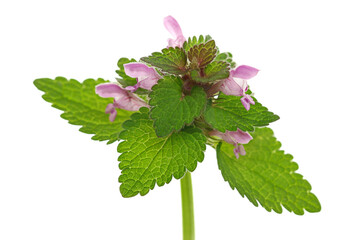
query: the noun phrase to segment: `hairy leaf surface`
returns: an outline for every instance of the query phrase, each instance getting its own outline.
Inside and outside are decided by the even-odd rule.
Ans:
[[[255,105],[251,105],[249,112],[245,109],[241,102],[241,96],[229,96],[224,94],[220,94],[219,97],[208,104],[204,113],[205,121],[216,129],[222,132],[229,131],[236,131],[238,127],[243,131],[253,131],[255,127],[262,126],[266,126],[270,123],[275,121],[279,119],[279,117],[260,104],[254,97],[252,97],[255,102]]]
[[[155,52],[150,56],[141,58],[141,60],[152,65],[153,66],[159,68],[164,72],[165,72],[178,75],[180,74],[184,74],[186,70],[187,58],[184,49],[178,47],[174,48],[170,47],[171,48],[167,48],[163,49],[161,53],[159,52]]]
[[[299,215],[303,215],[305,210],[309,212],[317,212],[321,210],[321,206],[316,196],[311,191],[311,186],[307,180],[303,179],[303,176],[295,172],[298,168],[298,165],[292,161],[293,157],[289,154],[285,154],[283,150],[280,151],[281,143],[276,140],[271,129],[267,128],[259,128],[252,134],[253,140],[249,143],[245,145],[246,155],[236,159],[233,152],[233,146],[226,143],[220,143],[217,147],[217,152],[218,166],[221,171],[225,181],[228,181],[232,190],[237,189],[242,197],[246,196],[256,207],[259,203],[268,211],[273,210],[278,213],[282,213],[282,206],[289,211]]]
[[[119,135],[124,141],[119,144],[118,148],[118,152],[123,153],[118,157],[120,162],[119,166],[122,171],[119,181],[121,183],[120,190],[123,197],[131,197],[138,194],[145,195],[154,188],[155,184],[161,186],[171,181],[172,177],[179,179],[183,177],[187,170],[191,172],[195,170],[198,162],[203,162],[206,138],[199,129],[190,127],[186,128],[179,132],[175,133],[163,138],[157,136],[153,127],[153,122],[149,117],[147,108],[141,108],[140,113],[136,113],[131,116],[131,120],[126,121],[122,126],[126,129]]]
[[[193,87],[189,95],[184,95],[182,90],[183,88],[183,82],[180,77],[172,76],[165,76],[164,79],[159,80],[157,85],[154,85],[150,94],[150,99],[149,103],[152,108],[150,115],[154,122],[155,129],[158,136],[165,136],[169,134],[174,130],[179,131],[185,124],[189,124],[193,122],[194,118],[198,117],[201,113],[206,104],[206,93],[202,88],[197,86]]]
[[[103,141],[108,140],[108,144],[117,141],[122,130],[122,123],[128,119],[133,112],[125,111],[127,110],[118,109],[118,114],[114,122],[110,122],[105,111],[107,104],[112,103],[114,99],[104,99],[95,94],[95,85],[108,82],[100,78],[96,80],[92,79],[88,79],[81,83],[74,79],[68,80],[62,77],[58,77],[54,79],[45,78],[34,80],[35,87],[44,92],[43,99],[51,103],[53,107],[65,111],[61,115],[62,118],[68,120],[70,124],[83,126],[79,130],[82,132],[95,135],[91,138],[94,140]]]
[[[229,72],[230,68],[228,63],[223,61],[214,61],[207,65],[202,69],[198,70],[193,70],[189,73],[191,73],[191,77],[194,81],[206,83],[211,82],[218,80],[225,79],[229,77]]]

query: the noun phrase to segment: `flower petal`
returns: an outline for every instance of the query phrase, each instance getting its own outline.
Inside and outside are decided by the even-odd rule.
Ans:
[[[114,104],[110,103],[111,104],[108,104],[105,110],[105,112],[106,114],[111,113],[115,110],[115,108]]]
[[[147,90],[151,90],[154,85],[157,84],[157,83],[160,78],[150,77],[145,79],[144,78],[141,82],[140,80],[140,88],[147,89]]]
[[[128,90],[130,90],[133,92],[138,88],[140,87],[149,90],[151,90],[152,86],[156,84],[157,82],[161,77],[154,68],[150,67],[142,63],[127,63],[129,64],[124,64],[124,68],[126,73],[128,76],[137,78],[138,83],[134,86],[125,88]]]
[[[142,63],[134,62],[130,63],[128,63],[123,65],[124,67],[125,73],[129,76],[134,78],[138,78],[144,76],[155,75],[155,70]]]
[[[250,104],[254,105],[255,103],[253,99],[252,99],[250,95],[244,95],[243,99],[242,97],[241,100],[241,101],[246,110],[249,111],[250,109]]]
[[[244,92],[243,88],[232,78],[230,77],[228,78],[223,80],[222,83],[222,84],[219,89],[221,91],[225,94],[227,95],[242,96],[243,96]]]
[[[122,88],[116,84],[114,83],[103,83],[105,84],[100,84],[96,86],[95,91],[99,96],[104,98],[115,97],[122,97],[127,95],[127,92]]]
[[[133,86],[128,86],[124,88],[129,91],[134,92],[140,87],[140,82],[139,82]]]
[[[234,142],[233,139],[226,133],[228,132],[224,133],[223,133],[217,130],[212,130],[214,131],[210,131],[209,134],[209,135],[213,136],[217,136],[217,137],[221,138],[228,143],[233,144],[235,144],[235,140]]]
[[[228,132],[238,143],[245,144],[249,143],[253,138],[252,137],[250,134],[239,129],[236,131],[230,131]]]
[[[181,48],[186,40],[178,23],[172,16],[168,16],[164,18],[164,25],[166,29],[170,32],[174,39],[168,39],[168,47],[179,47]]]
[[[238,145],[238,147],[237,147],[239,151],[239,154],[242,155],[246,155],[246,153],[245,149],[243,145]]]
[[[139,110],[140,107],[149,107],[149,105],[135,95],[131,93],[128,93],[128,95],[121,98],[115,99],[115,105],[117,108],[124,109],[128,111],[135,111]]]
[[[164,18],[164,25],[168,32],[170,32],[173,38],[174,37],[176,40],[179,36],[183,36],[183,34],[179,24],[178,23],[172,16],[168,16]]]
[[[241,101],[246,110],[249,111],[250,109],[250,103],[247,102],[245,97],[244,97],[240,99],[242,100]]]
[[[255,68],[246,65],[242,65],[238,67],[231,73],[231,76],[236,77],[234,78],[249,79],[253,77],[256,76],[259,70]]]
[[[239,151],[238,147],[235,147],[233,150],[234,153],[237,159],[239,158]]]
[[[111,110],[109,117],[109,121],[112,122],[114,121],[117,115],[117,112],[114,108],[112,112]]]

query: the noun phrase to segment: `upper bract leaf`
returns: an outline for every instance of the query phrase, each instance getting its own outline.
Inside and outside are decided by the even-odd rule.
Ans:
[[[186,71],[187,57],[185,53],[184,49],[178,47],[174,48],[170,47],[171,48],[166,48],[162,50],[162,53],[158,52],[152,53],[152,55],[148,57],[145,57],[141,58],[141,60],[152,65],[153,66],[160,68],[163,72],[165,72],[178,75],[182,74]]]
[[[204,115],[206,122],[216,129],[222,132],[229,131],[236,131],[238,127],[243,131],[253,131],[254,127],[261,126],[266,126],[270,123],[275,121],[279,119],[279,117],[260,104],[254,97],[252,97],[255,102],[255,105],[251,105],[250,111],[247,111],[240,101],[241,96],[231,96],[220,94],[219,97],[208,104],[204,112]]]
[[[216,56],[215,61],[224,61],[228,63],[229,64],[231,69],[235,68],[236,64],[233,60],[232,58],[232,54],[229,52],[223,52],[225,53],[220,53]]]
[[[193,70],[189,73],[191,73],[191,77],[194,81],[206,83],[211,82],[218,80],[225,79],[229,77],[229,72],[230,68],[228,63],[223,61],[215,61],[198,70]]]
[[[183,95],[183,83],[181,78],[176,76],[165,76],[164,79],[159,80],[157,85],[152,88],[152,92],[149,94],[150,99],[149,103],[151,107],[150,115],[154,122],[155,129],[158,136],[165,136],[169,134],[174,130],[179,130],[186,124],[192,123],[194,119],[200,115],[202,110],[206,104],[206,94],[203,88],[197,86],[193,87],[189,95]]]
[[[163,138],[157,136],[153,127],[153,121],[148,117],[148,108],[141,108],[140,113],[136,113],[131,116],[131,120],[126,121],[123,126],[126,130],[121,133],[120,137],[125,140],[118,145],[118,152],[122,153],[118,159],[120,162],[119,166],[122,171],[119,181],[121,183],[120,190],[123,197],[131,197],[138,194],[145,195],[154,188],[155,184],[161,186],[170,182],[173,176],[177,179],[182,178],[187,171],[194,171],[198,162],[203,162],[206,138],[199,129],[190,127],[186,128],[179,132]]]
[[[191,68],[201,68],[205,66],[211,62],[216,56],[217,50],[214,39],[213,40],[208,41],[208,42],[193,46],[193,47],[189,49],[188,54],[188,58],[190,62]]]
[[[245,196],[256,206],[258,206],[257,200],[267,211],[273,210],[278,213],[282,213],[282,206],[298,215],[304,215],[304,208],[309,212],[317,212],[321,210],[321,206],[316,196],[311,191],[311,185],[299,174],[294,172],[298,169],[298,165],[292,161],[293,157],[289,154],[285,154],[281,149],[280,151],[281,143],[276,140],[271,129],[267,128],[258,129],[252,134],[253,140],[249,143],[245,145],[246,155],[242,156],[238,159],[234,156],[232,145],[225,143],[220,143],[217,147],[217,153],[218,165],[225,180],[228,181],[232,189],[237,189],[241,196]]]
[[[62,77],[58,77],[55,79],[47,79],[49,78],[38,79],[34,81],[35,86],[40,90],[44,92],[43,99],[51,103],[53,107],[54,107],[65,112],[60,116],[74,125],[81,125],[80,131],[89,134],[95,134],[91,139],[101,141],[108,140],[108,144],[114,142],[119,139],[119,134],[122,130],[122,123],[128,119],[133,112],[120,109],[118,110],[118,114],[114,122],[110,122],[105,111],[106,106],[114,100],[110,99],[104,99],[95,94],[95,86],[98,84],[109,82],[102,79],[95,80],[93,79],[88,79],[81,83],[73,79],[69,80]]]
[[[183,49],[187,52],[189,51],[189,49],[196,45],[203,43],[205,43],[213,38],[209,35],[204,35],[206,36],[200,35],[198,38],[195,36],[192,38],[189,37],[187,42],[186,40],[183,45]]]

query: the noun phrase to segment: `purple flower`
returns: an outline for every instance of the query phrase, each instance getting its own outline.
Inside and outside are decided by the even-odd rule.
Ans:
[[[250,104],[256,104],[250,96],[246,94],[247,88],[248,90],[247,80],[257,75],[257,74],[259,70],[255,68],[246,65],[242,65],[231,71],[229,78],[225,79],[214,85],[213,86],[208,92],[212,93],[220,91],[227,95],[242,96],[241,101],[247,111],[250,109]]]
[[[172,16],[168,16],[164,18],[164,25],[167,30],[168,31],[169,31],[174,39],[168,39],[168,47],[179,47],[181,48],[186,40],[178,23]]]
[[[116,108],[124,109],[130,111],[135,111],[139,110],[140,107],[148,107],[148,105],[142,100],[135,95],[117,85],[118,84],[112,83],[103,83],[105,84],[100,84],[96,86],[95,92],[101,97],[105,98],[109,98],[113,97],[114,99],[113,103],[108,104],[105,111],[106,113],[110,114],[109,119],[112,123],[114,121],[117,114],[117,112]]]
[[[133,86],[129,86],[124,89],[129,90],[133,92],[137,90],[139,87],[144,89],[151,90],[152,86],[154,86],[161,77],[154,68],[150,67],[142,63],[134,62],[132,63],[124,64],[124,69],[126,74],[129,76],[137,79],[137,84]]]
[[[250,104],[254,105],[255,103],[251,96],[246,94],[244,94],[244,95],[241,99],[241,101],[246,110],[249,110],[250,108]]]
[[[210,135],[216,136],[221,138],[228,143],[233,145],[235,147],[233,151],[237,159],[239,158],[239,154],[241,155],[245,155],[246,153],[243,145],[238,145],[241,144],[245,144],[249,143],[252,139],[252,136],[248,133],[239,129],[236,131],[227,131],[224,133],[221,132],[216,130],[209,132]]]

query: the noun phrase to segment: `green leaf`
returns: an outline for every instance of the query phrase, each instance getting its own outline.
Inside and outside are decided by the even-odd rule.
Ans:
[[[241,102],[241,96],[231,96],[220,94],[219,97],[208,104],[204,113],[205,120],[214,128],[222,132],[229,131],[236,131],[238,127],[243,131],[253,131],[255,127],[266,126],[270,123],[275,121],[279,119],[279,117],[260,104],[254,97],[252,97],[255,102],[255,105],[251,105],[249,112],[245,109]]]
[[[208,42],[193,46],[193,47],[189,49],[188,54],[188,59],[190,60],[192,68],[201,68],[205,66],[211,62],[216,56],[217,50],[216,45],[214,40],[213,40],[208,41]]]
[[[95,94],[95,86],[98,84],[109,82],[102,79],[95,80],[93,79],[88,79],[81,83],[73,79],[69,80],[60,76],[55,79],[47,79],[49,78],[38,79],[34,81],[34,85],[40,90],[44,92],[43,99],[53,104],[52,106],[65,112],[60,116],[64,119],[68,120],[70,124],[83,126],[79,130],[82,132],[95,135],[91,139],[101,141],[108,140],[108,144],[112,143],[119,139],[119,135],[122,130],[122,123],[128,119],[133,112],[118,109],[118,114],[114,122],[110,122],[105,111],[107,104],[112,103],[113,99],[104,99]]]
[[[154,122],[155,129],[158,136],[165,136],[169,134],[174,130],[179,130],[186,124],[192,123],[194,119],[200,115],[202,110],[206,104],[206,94],[203,88],[197,86],[193,87],[189,95],[183,95],[183,80],[179,77],[169,75],[171,76],[166,76],[162,79],[158,81],[158,84],[154,85],[150,94],[150,99],[149,103],[151,107],[150,115]]]
[[[196,45],[203,43],[205,43],[213,38],[209,35],[206,35],[205,37],[202,35],[200,35],[198,39],[195,35],[193,38],[190,38],[189,36],[188,41],[185,41],[183,45],[183,49],[187,52],[189,51],[189,49]]]
[[[122,153],[118,159],[120,162],[119,166],[122,171],[119,181],[121,183],[120,190],[123,197],[131,197],[139,194],[143,196],[153,189],[157,182],[158,187],[170,182],[172,177],[179,179],[183,177],[187,170],[191,172],[195,170],[198,162],[203,162],[206,138],[199,129],[190,127],[186,128],[179,132],[168,136],[164,138],[157,137],[153,125],[153,121],[148,117],[148,108],[141,108],[140,113],[136,113],[131,116],[131,120],[126,121],[123,126],[126,130],[119,135],[124,141],[118,145],[118,152]]]
[[[119,70],[116,70],[116,73],[123,79],[118,79],[117,77],[117,81],[121,84],[121,86],[125,88],[125,87],[130,86],[134,86],[137,82],[136,78],[129,77],[125,72],[124,67],[123,65],[128,63],[135,62],[136,62],[136,60],[132,58],[133,59],[124,58],[120,58],[117,64],[117,65],[119,68]]]
[[[236,64],[233,60],[232,58],[232,54],[229,52],[223,52],[225,53],[221,53],[216,56],[215,61],[223,61],[227,62],[230,66],[230,68],[235,68]]]
[[[233,190],[236,188],[243,198],[245,196],[257,207],[259,202],[267,211],[273,210],[278,213],[282,213],[282,206],[291,212],[292,210],[295,214],[304,215],[304,209],[310,212],[317,212],[321,210],[321,206],[316,196],[311,191],[311,186],[307,180],[303,179],[303,176],[295,172],[298,168],[298,165],[292,161],[293,157],[289,154],[285,154],[283,150],[280,151],[281,143],[276,140],[271,129],[267,128],[256,129],[252,135],[253,139],[250,143],[245,145],[246,155],[236,159],[233,152],[233,146],[226,143],[220,143],[217,147],[218,166],[221,171],[225,181],[228,181]]]
[[[166,48],[162,50],[162,53],[158,52],[152,53],[152,55],[148,57],[145,57],[141,58],[141,60],[152,65],[153,66],[160,68],[163,72],[165,72],[178,75],[182,74],[186,71],[187,57],[185,53],[184,49],[178,47],[174,48],[170,47],[171,48]]]
[[[223,61],[215,61],[205,66],[207,67],[203,68],[205,69],[195,70],[191,71],[191,76],[192,80],[199,82],[202,82],[206,83],[211,82],[222,79],[225,79],[229,77],[229,72],[230,68],[228,63]]]

